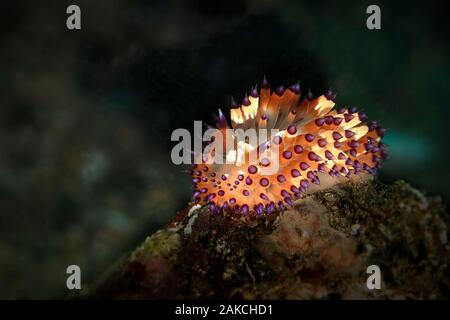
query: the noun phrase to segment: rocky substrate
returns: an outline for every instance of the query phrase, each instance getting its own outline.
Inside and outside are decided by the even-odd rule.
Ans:
[[[449,278],[450,246],[447,240],[448,216],[439,198],[426,196],[403,181],[386,184],[376,180],[350,182],[307,196],[295,202],[295,206],[281,214],[272,214],[268,217],[250,218],[234,214],[211,214],[206,207],[190,206],[177,214],[167,226],[148,237],[136,250],[119,262],[107,276],[85,298],[98,299],[432,299],[450,297],[450,282]],[[379,266],[381,273],[381,289],[368,289],[366,282],[369,275],[366,268],[371,265]]]

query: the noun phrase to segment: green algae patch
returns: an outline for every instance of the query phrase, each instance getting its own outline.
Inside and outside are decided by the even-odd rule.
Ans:
[[[174,254],[180,247],[180,241],[181,237],[178,233],[166,230],[160,230],[151,236],[147,237],[145,241],[133,252],[130,258],[131,261],[139,259],[144,259],[149,256],[161,256],[169,259],[173,262],[176,262],[176,254]]]

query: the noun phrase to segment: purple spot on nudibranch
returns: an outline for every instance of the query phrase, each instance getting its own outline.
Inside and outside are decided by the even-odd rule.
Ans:
[[[315,178],[315,175],[313,171],[309,171],[307,174],[307,177],[311,180]]]
[[[208,200],[210,201],[215,198],[216,194],[215,193],[211,193],[210,195],[209,193]]]
[[[305,137],[306,141],[311,142],[313,141],[315,137],[313,136],[315,135],[310,134],[306,134]]]
[[[347,122],[351,121],[354,117],[353,115],[349,114],[344,114],[345,122]]]
[[[253,181],[252,180],[250,177],[247,177],[245,181],[245,182],[247,185],[251,185]]]
[[[248,172],[251,174],[255,174],[257,171],[257,167],[253,165],[250,165],[248,168]]]
[[[239,106],[235,100],[234,97],[231,97],[231,103],[230,107],[233,109],[239,108]]]
[[[334,97],[335,99],[335,96],[332,91],[331,88],[327,90],[324,94],[325,97],[329,100],[333,100]]]
[[[334,131],[332,134],[332,136],[334,140],[339,140],[343,137],[342,136],[339,132]]]
[[[260,202],[260,204],[254,206],[254,208],[256,212],[258,215],[262,215],[263,210],[263,206]]]
[[[260,181],[261,186],[266,187],[269,185],[269,180],[266,178],[262,178]]]
[[[193,195],[194,199],[195,198],[201,195],[201,192],[199,191],[195,191]]]
[[[310,167],[306,162],[301,162],[300,165],[301,170],[305,171],[306,170]]]
[[[292,152],[287,150],[283,152],[283,157],[286,159],[291,159],[292,157]]]
[[[345,130],[345,137],[347,138],[351,138],[356,134],[350,130]]]
[[[309,187],[309,182],[306,180],[301,180],[300,184],[302,188],[306,189],[307,188]]]
[[[260,196],[261,199],[265,200],[269,200],[268,196],[264,193],[261,193]]]
[[[376,130],[378,134],[382,137],[384,136],[387,130],[384,128],[380,127],[379,126]]]
[[[366,122],[368,119],[367,115],[364,112],[360,111],[359,113],[358,111],[359,120],[362,122]]]
[[[277,181],[281,183],[285,182],[286,181],[286,177],[285,179],[284,175],[278,175],[277,177]]]
[[[304,149],[303,148],[301,145],[296,145],[294,148],[294,152],[298,154],[302,153]]]
[[[217,128],[227,128],[228,126],[226,118],[220,109],[218,111],[218,116],[215,117],[216,120],[216,124]]]
[[[289,125],[287,129],[288,133],[292,135],[296,134],[297,130],[296,126],[294,125]]]
[[[325,147],[327,145],[327,141],[324,139],[319,139],[317,142],[320,147]]]
[[[283,86],[279,86],[279,87],[275,89],[275,93],[279,96],[282,96],[284,92],[285,91]]]
[[[312,161],[320,161],[321,159],[316,153],[311,151],[311,152],[308,153],[308,159]]]
[[[325,120],[322,118],[319,118],[315,120],[315,124],[320,127],[324,125],[323,124],[325,123]]]
[[[253,98],[257,98],[258,96],[257,86],[255,84],[255,87],[253,87],[250,94]]]
[[[261,165],[265,167],[269,166],[270,164],[270,160],[267,158],[263,158],[260,162]]]
[[[265,75],[264,74],[263,81],[261,87],[264,89],[269,89],[270,87],[269,82],[267,80]]]
[[[352,114],[358,111],[356,110],[359,108],[355,107],[350,107],[348,110],[349,113]]]
[[[325,156],[328,160],[332,160],[334,157],[332,153],[328,150],[325,151]]]
[[[249,195],[249,191],[248,190],[244,190],[243,192],[244,196],[248,196]]]
[[[283,198],[288,197],[290,197],[290,195],[287,191],[283,189],[280,193],[280,194]]]
[[[291,172],[291,176],[295,178],[296,177],[297,177],[301,175],[299,171],[296,169],[292,169]]]
[[[371,131],[375,130],[378,126],[378,125],[377,121],[373,121],[368,124],[369,131]]]
[[[297,83],[295,84],[290,86],[289,89],[296,94],[299,94],[301,90],[300,85],[301,84]]]
[[[325,123],[328,125],[330,125],[334,122],[334,118],[331,116],[326,116],[325,119]]]
[[[277,145],[281,144],[282,140],[283,139],[279,136],[275,136],[272,141],[273,141],[273,143]]]
[[[290,197],[286,197],[285,199],[284,197],[284,201],[290,206],[293,207],[293,203],[291,198]]]
[[[339,117],[335,117],[334,120],[334,124],[337,126],[339,126],[343,120],[343,118]]]
[[[248,96],[246,95],[243,100],[242,104],[245,106],[249,106],[251,104]]]

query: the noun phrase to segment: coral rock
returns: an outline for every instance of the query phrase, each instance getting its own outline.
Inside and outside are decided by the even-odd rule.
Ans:
[[[199,298],[246,299],[403,299],[407,298],[418,299],[449,298],[450,285],[449,274],[450,259],[447,233],[446,214],[439,199],[425,196],[401,180],[388,185],[375,180],[362,181],[352,181],[304,197],[296,201],[293,208],[281,214],[274,213],[263,217],[249,217],[233,214],[212,214],[207,207],[195,206],[183,210],[163,229],[146,239],[144,243],[120,263],[112,273],[89,294],[88,298],[139,299],[195,299]],[[382,281],[381,290],[369,290],[366,285],[368,265],[380,266]]]

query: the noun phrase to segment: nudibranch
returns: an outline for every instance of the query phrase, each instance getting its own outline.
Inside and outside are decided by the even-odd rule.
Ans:
[[[365,114],[354,107],[334,108],[336,95],[330,90],[315,99],[310,92],[303,95],[298,83],[286,88],[281,86],[272,91],[265,77],[258,91],[256,86],[250,90],[250,95],[246,95],[240,105],[232,100],[230,112],[231,128],[221,109],[216,117],[218,130],[225,132],[229,129],[277,129],[277,133],[254,145],[248,141],[241,141],[240,147],[244,152],[241,163],[208,163],[205,154],[195,156],[197,161],[192,165],[193,201],[201,205],[208,205],[210,210],[215,213],[228,210],[246,215],[252,214],[261,215],[284,210],[305,194],[357,177],[375,175],[386,155],[385,145],[380,141],[386,131],[375,122],[369,122]],[[226,139],[230,139],[236,146],[236,135],[226,133]],[[235,149],[224,149],[224,158],[228,158]],[[252,161],[250,155],[257,151],[259,156]],[[267,169],[276,162],[276,171]],[[275,146],[278,152],[272,152]]]

